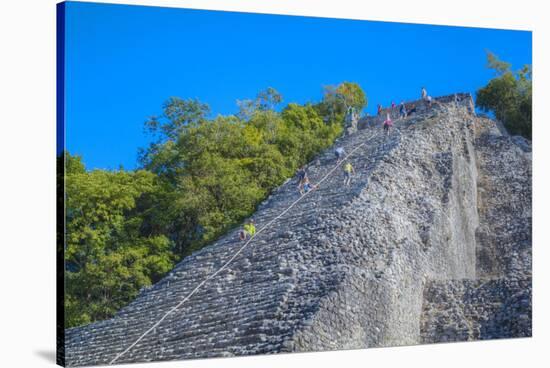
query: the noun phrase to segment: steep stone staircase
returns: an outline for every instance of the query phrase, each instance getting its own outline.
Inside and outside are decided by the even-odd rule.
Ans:
[[[283,344],[315,309],[315,300],[334,286],[315,271],[298,282],[295,275],[319,261],[308,248],[314,247],[311,235],[324,226],[323,221],[360,192],[368,183],[369,174],[383,156],[388,154],[399,143],[399,131],[394,131],[387,137],[378,129],[367,129],[336,141],[347,153],[356,150],[349,158],[356,172],[349,187],[343,187],[343,171],[340,166],[316,189],[301,200],[287,213],[255,238],[247,249],[223,272],[202,287],[190,300],[116,362],[144,361],[278,352]],[[199,283],[222,266],[242,245],[235,229],[213,244],[188,257],[160,282],[143,292],[137,299],[111,319],[67,331],[67,362],[71,365],[105,364],[109,362],[182,299]],[[290,206],[300,196],[295,177],[280,187],[261,205],[253,217],[259,229]],[[315,184],[336,165],[334,150],[330,148],[314,159],[307,169],[311,182]]]
[[[295,203],[291,209],[256,236],[226,268],[204,284],[177,309],[172,310],[203,281],[216,272],[244,246],[235,229],[212,244],[184,259],[160,282],[142,291],[138,297],[113,318],[66,331],[66,363],[71,366],[211,357],[399,345],[436,341],[439,321],[434,310],[441,309],[428,299],[430,285],[451,280],[476,280],[476,232],[478,228],[477,185],[476,127],[480,122],[473,112],[471,96],[441,97],[431,109],[417,101],[418,113],[395,124],[396,128],[387,137],[382,133],[380,117],[370,117],[359,122],[359,132],[339,138],[335,145],[344,147],[356,172],[349,187],[343,185],[343,169],[339,167],[314,191],[300,199],[295,177],[274,191],[253,216],[259,230]],[[337,165],[332,147],[319,155],[306,168],[311,181],[315,185]],[[148,333],[144,333],[162,319],[161,323]]]

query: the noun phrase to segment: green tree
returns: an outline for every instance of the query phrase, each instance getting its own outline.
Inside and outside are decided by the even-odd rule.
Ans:
[[[209,106],[196,99],[181,99],[176,97],[172,97],[163,104],[163,113],[161,117],[155,116],[151,117],[145,124],[145,128],[150,132],[157,135],[162,140],[174,140],[187,128],[204,120],[210,111]]]
[[[71,155],[67,152],[63,152],[62,156],[61,156],[64,160],[65,172],[67,175],[74,174],[81,174],[85,173],[85,166],[83,162],[82,161],[82,157],[77,155]]]
[[[358,112],[367,106],[367,99],[365,94],[361,87],[357,83],[351,82],[343,82],[336,88],[336,92],[337,96],[343,103],[345,108],[351,107],[355,108]]]
[[[314,155],[331,145],[335,138],[342,133],[342,124],[326,124],[314,106],[310,104],[304,106],[296,104],[290,104],[282,111],[282,117],[286,129],[284,133],[280,135],[278,143],[282,152],[284,152],[290,167],[294,169],[304,164],[312,159]]]
[[[252,214],[257,206],[271,191],[293,175],[297,168],[311,160],[317,153],[331,145],[335,138],[341,134],[343,119],[323,115],[333,107],[342,118],[347,106],[361,107],[367,103],[353,84],[343,84],[335,88],[334,96],[328,94],[320,104],[290,104],[277,112],[282,96],[272,88],[260,91],[253,100],[241,104],[240,114],[208,119],[209,107],[198,100],[171,98],[164,103],[162,115],[148,120],[144,126],[154,139],[147,148],[140,150],[141,169],[136,171],[86,171],[80,156],[65,156],[66,218],[67,226],[65,251],[66,273],[66,325],[73,326],[109,317],[136,296],[140,289],[156,281],[173,266],[174,262],[211,242]]]
[[[333,124],[343,124],[344,117],[349,107],[353,107],[358,112],[362,111],[367,105],[367,100],[366,95],[358,83],[351,82],[343,82],[336,86],[325,86],[323,90],[323,100],[316,107],[319,113],[324,119],[324,121]]]
[[[258,93],[254,101],[246,105],[246,111],[234,116],[220,116],[210,120],[195,112],[191,116],[202,116],[191,123],[186,123],[178,133],[152,144],[143,154],[143,167],[158,175],[160,191],[145,196],[147,202],[163,204],[145,213],[147,225],[156,231],[165,234],[174,241],[174,251],[180,258],[218,237],[250,215],[258,204],[276,187],[295,172],[299,165],[304,164],[322,149],[328,147],[342,131],[341,124],[326,124],[313,105],[302,106],[290,103],[281,113],[274,110],[277,104],[283,100],[280,94],[271,87]],[[164,131],[163,126],[174,126],[173,117],[166,114],[162,124],[157,124],[156,128]],[[177,100],[171,99],[164,105],[164,109],[173,110],[171,106]]]
[[[79,169],[68,170],[65,178],[66,196],[66,231],[65,260],[66,294],[65,305],[66,325],[70,327],[109,317],[135,297],[141,288],[156,281],[173,267],[174,261],[168,238],[163,235],[142,232],[143,219],[137,210],[139,198],[144,194],[155,190],[155,178],[153,174],[145,171],[127,172],[121,171],[111,172],[103,170],[83,171]],[[76,163],[78,159],[70,157],[65,162]],[[69,168],[79,166],[70,164]]]
[[[491,79],[487,85],[476,92],[476,106],[486,112],[493,112],[496,118],[501,121],[508,131],[512,134],[522,135],[526,138],[531,139],[532,135],[532,80],[531,65],[526,65],[521,69],[517,71],[512,71],[509,63],[499,60],[497,56],[489,52],[487,53],[487,67],[494,70],[496,74],[495,78]]]
[[[237,106],[239,107],[239,111],[236,116],[243,120],[248,121],[256,112],[261,111],[275,110],[276,107],[283,101],[283,97],[278,91],[271,87],[268,88],[259,92],[254,99],[237,100]]]

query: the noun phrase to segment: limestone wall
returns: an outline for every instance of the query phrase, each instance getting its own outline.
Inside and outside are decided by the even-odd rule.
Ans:
[[[340,220],[346,224],[343,230],[329,235],[330,247],[343,250],[340,267],[348,269],[339,287],[321,300],[312,324],[296,333],[292,350],[323,350],[333,348],[350,348],[415,344],[420,342],[420,319],[423,300],[423,285],[428,280],[475,278],[475,232],[478,225],[477,208],[477,173],[473,140],[473,117],[464,109],[451,107],[435,112],[433,117],[426,117],[421,125],[406,123],[399,125],[401,141],[398,147],[385,157],[371,176],[369,183],[354,200],[339,212]]]
[[[532,312],[531,301],[532,296],[531,279],[527,278],[518,280],[503,278],[495,279],[461,280],[429,282],[424,293],[424,304],[421,331],[421,342],[428,343],[463,341],[521,337],[530,337],[532,332],[531,316]]]
[[[487,317],[477,330],[488,329],[486,334],[468,332],[467,336],[526,336],[531,312],[524,308],[519,315],[529,319],[519,324],[510,322],[517,304],[524,305],[530,294],[514,294],[515,287],[529,285],[530,265],[530,170],[528,154],[510,139],[503,141],[492,129],[490,123],[473,115],[471,97],[458,104],[444,99],[429,109],[422,109],[415,115],[397,122],[388,137],[377,124],[361,124],[359,132],[340,138],[335,144],[355,153],[350,159],[356,171],[350,187],[343,186],[343,173],[340,167],[319,187],[258,236],[226,269],[204,285],[186,302],[119,359],[117,363],[273,353],[284,351],[307,351],[402,345],[441,341],[455,323],[449,323],[448,315],[460,313],[473,324],[472,310]],[[160,282],[145,290],[130,304],[111,319],[66,331],[66,361],[70,366],[108,363],[176,305],[203,280],[220,268],[242,245],[235,230],[184,260]],[[253,216],[259,229],[286,209],[299,197],[294,177],[273,192]],[[321,154],[308,165],[309,177],[314,184],[336,165],[332,147]],[[508,171],[519,165],[515,177],[526,176],[521,183],[500,175],[504,166]],[[518,280],[492,281],[481,276],[519,275]],[[470,292],[475,285],[484,285],[483,299]],[[486,231],[494,221],[499,233]],[[480,300],[492,301],[491,307],[484,309]],[[497,147],[504,147],[499,153],[489,156]],[[517,210],[523,215],[516,223]],[[510,161],[505,166],[494,161]]]
[[[531,155],[524,142],[504,134],[498,124],[486,118],[478,118],[476,122],[475,143],[478,172],[478,209],[480,224],[476,232],[476,280],[461,280],[430,282],[425,289],[421,331],[422,342],[442,342],[531,336],[531,312],[532,285],[531,274],[532,260],[531,243],[532,239],[531,188]]]

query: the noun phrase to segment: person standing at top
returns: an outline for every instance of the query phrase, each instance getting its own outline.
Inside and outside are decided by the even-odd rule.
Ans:
[[[386,137],[389,133],[390,128],[393,126],[393,123],[391,119],[389,114],[387,114],[386,119],[383,124],[383,128],[386,135]]]
[[[411,107],[406,113],[407,116],[411,116],[412,114],[416,113],[417,109],[416,110],[416,105],[413,104]]]
[[[382,107],[379,103],[377,106],[377,115],[378,115],[380,116],[382,112]]]
[[[421,92],[421,96],[422,100],[426,100],[427,96],[428,96],[425,87],[422,87]]]
[[[404,119],[407,115],[407,111],[403,101],[400,104],[399,114],[399,118],[402,119]]]
[[[432,97],[428,95],[426,98],[426,100],[428,103],[428,107],[431,108],[432,106]]]

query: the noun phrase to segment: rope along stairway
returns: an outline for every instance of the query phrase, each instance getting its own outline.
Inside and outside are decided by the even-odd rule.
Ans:
[[[382,135],[380,126],[372,127],[367,124],[355,134],[341,138],[336,144],[344,146],[357,173],[349,187],[343,187],[342,167],[335,167],[333,149],[326,150],[310,163],[308,170],[311,181],[316,184],[329,173],[318,189],[300,198],[293,179],[280,187],[261,205],[253,217],[261,231],[246,245],[239,241],[236,230],[185,259],[160,282],[145,290],[131,303],[111,319],[66,331],[66,356],[69,366],[272,353],[283,351],[304,351],[394,345],[421,342],[419,327],[424,280],[475,277],[475,261],[467,257],[475,252],[473,215],[463,211],[475,211],[475,155],[470,144],[475,117],[467,107],[448,103],[400,123],[388,138]]]
[[[272,221],[296,201],[294,208],[252,239],[250,248],[220,273],[209,279],[209,274],[213,275],[244,246],[234,231],[210,246],[185,259],[163,280],[142,294],[132,304],[120,311],[114,319],[93,324],[106,332],[93,335],[93,344],[97,350],[97,363],[108,363],[133,361],[142,354],[148,360],[159,360],[165,354],[200,356],[206,352],[210,356],[218,356],[227,350],[227,346],[204,338],[210,334],[216,334],[221,322],[225,328],[232,326],[235,334],[227,343],[236,345],[235,354],[250,351],[259,353],[271,351],[275,344],[280,344],[301,322],[297,312],[305,306],[294,306],[296,316],[283,326],[279,326],[273,340],[265,333],[270,330],[261,314],[257,313],[259,308],[273,316],[282,309],[292,288],[288,283],[273,287],[285,276],[285,270],[278,265],[280,255],[293,250],[298,242],[305,240],[303,232],[311,232],[313,227],[303,227],[329,214],[355,196],[368,181],[368,175],[381,157],[391,152],[391,148],[398,144],[399,134],[397,130],[387,138],[378,130],[371,129],[341,139],[338,143],[345,147],[349,159],[356,171],[350,188],[343,188],[343,175],[340,165],[336,166],[333,149],[329,149],[315,159],[308,169],[308,174],[312,182],[316,183],[328,172],[330,173],[317,189],[300,198],[294,179],[282,186],[263,203],[253,217],[260,228]],[[178,320],[182,314],[190,322],[201,323],[201,331],[185,331]],[[192,306],[180,304],[198,285],[203,286],[192,295]],[[182,347],[171,349],[169,345],[177,345],[183,342],[191,349],[180,351]],[[246,277],[238,283],[232,281],[236,272]],[[151,352],[149,346],[151,342],[159,347],[159,352]],[[104,351],[115,347],[116,355],[107,356]],[[194,270],[186,269],[185,264],[195,263]],[[78,349],[74,349],[74,358],[79,357]],[[219,309],[211,307],[222,302]],[[78,329],[69,330],[68,337]],[[292,234],[284,229],[294,229]],[[112,324],[106,330],[104,324]],[[151,325],[155,326],[154,330],[149,331]],[[154,325],[162,319],[162,324]]]

